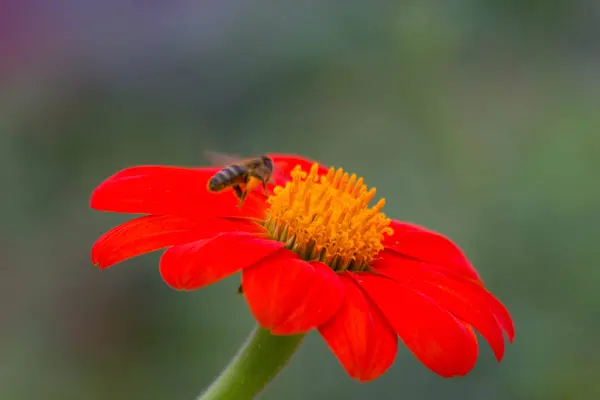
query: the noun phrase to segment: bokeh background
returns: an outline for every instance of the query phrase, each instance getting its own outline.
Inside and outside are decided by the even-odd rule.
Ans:
[[[445,380],[428,371],[403,347],[390,373],[370,384],[352,382],[315,332],[310,335],[291,363],[260,398],[267,399],[600,399],[600,265],[600,184],[600,2],[593,0],[414,0],[396,1],[312,0],[284,2],[272,0],[70,1],[5,0],[0,3],[0,386],[0,399],[193,399],[223,369],[254,325],[243,298],[234,294],[239,278],[228,279],[198,292],[180,293],[166,287],[157,270],[159,252],[133,259],[102,272],[94,268],[89,260],[90,245],[105,231],[128,217],[91,211],[88,207],[89,193],[102,180],[118,170],[136,164],[202,165],[206,149],[253,156],[265,152],[295,152],[360,173],[388,199],[387,213],[395,218],[416,222],[449,235],[462,246],[478,268],[490,289],[508,306],[516,321],[517,338],[499,365],[483,340],[479,363],[468,377]]]

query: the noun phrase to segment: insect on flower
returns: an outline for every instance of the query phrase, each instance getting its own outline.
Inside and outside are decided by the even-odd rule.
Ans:
[[[262,186],[265,195],[267,195],[267,183],[269,183],[273,174],[274,166],[272,159],[265,155],[236,161],[227,156],[229,160],[228,165],[217,172],[209,179],[207,187],[209,191],[219,192],[229,188],[233,190],[236,196],[240,201],[238,207],[242,207],[247,194],[259,186]],[[224,160],[226,156],[215,153],[210,153],[215,160],[219,159]]]
[[[295,155],[267,154],[281,172],[275,174],[265,190],[248,191],[242,208],[230,191],[214,192],[207,189],[208,182],[221,168],[189,168],[165,166],[140,166],[125,169],[108,178],[95,189],[91,197],[91,208],[104,211],[147,214],[116,227],[97,240],[92,249],[92,262],[100,268],[106,268],[132,257],[165,248],[159,264],[161,275],[167,284],[178,290],[196,290],[241,271],[241,282],[249,308],[260,325],[276,335],[301,334],[316,328],[349,375],[360,381],[372,380],[385,372],[394,362],[399,338],[426,367],[444,377],[466,375],[473,367],[479,353],[474,329],[480,332],[490,345],[498,361],[503,358],[505,348],[504,333],[511,343],[514,337],[513,320],[504,305],[488,291],[480,277],[460,248],[445,236],[414,224],[391,219],[383,213],[384,198],[372,204],[376,191],[367,187],[363,179]]]

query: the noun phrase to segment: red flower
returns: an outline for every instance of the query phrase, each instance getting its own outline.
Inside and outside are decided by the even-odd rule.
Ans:
[[[160,271],[166,283],[178,290],[195,290],[241,271],[243,291],[251,311],[259,323],[274,334],[300,334],[316,328],[351,377],[361,381],[374,379],[386,371],[396,358],[398,336],[422,363],[436,373],[445,377],[464,375],[474,366],[478,353],[478,345],[473,329],[478,330],[490,345],[499,362],[504,354],[504,331],[512,343],[514,335],[513,322],[506,308],[490,293],[462,251],[446,237],[416,225],[389,219],[382,213],[383,199],[372,207],[367,206],[375,194],[375,189],[367,190],[362,178],[322,166],[297,156],[270,155],[281,172],[276,178],[276,186],[267,198],[260,189],[250,193],[241,209],[231,192],[212,193],[205,188],[217,168],[186,168],[162,166],[144,166],[128,168],[105,180],[91,195],[91,208],[105,211],[148,214],[118,226],[101,237],[93,246],[92,261],[101,268],[106,268],[126,259],[167,247],[160,261]]]

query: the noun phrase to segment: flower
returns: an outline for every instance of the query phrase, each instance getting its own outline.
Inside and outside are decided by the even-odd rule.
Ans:
[[[160,260],[160,273],[167,284],[178,290],[195,290],[225,278],[241,270],[243,293],[252,313],[260,325],[276,335],[301,334],[316,328],[349,375],[360,381],[369,381],[383,374],[393,363],[397,353],[398,337],[427,368],[444,377],[466,375],[473,367],[479,354],[474,328],[488,341],[498,361],[504,357],[504,332],[511,343],[514,337],[513,322],[507,308],[486,289],[480,277],[460,248],[445,236],[414,224],[390,219],[382,211],[384,199],[369,207],[376,189],[368,190],[363,179],[298,156],[272,154],[272,158],[279,171],[266,196],[260,189],[250,193],[241,208],[232,192],[213,193],[206,190],[207,182],[219,168],[188,168],[164,166],[140,166],[125,169],[102,182],[92,193],[91,208],[105,211],[148,214],[119,225],[98,239],[92,250],[92,262],[100,268],[106,268],[131,257],[166,248]]]

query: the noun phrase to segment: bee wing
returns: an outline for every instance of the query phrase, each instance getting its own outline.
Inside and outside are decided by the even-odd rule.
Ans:
[[[215,166],[221,167],[238,163],[244,158],[232,154],[224,153],[213,151],[204,151],[204,155],[211,164]]]
[[[243,162],[244,158],[235,154],[225,153],[214,151],[204,151],[204,155],[211,164],[217,167],[222,167]],[[273,163],[273,173],[270,180],[270,183],[280,185],[284,185],[288,181],[292,179],[285,174],[284,170],[280,167],[277,164]]]

